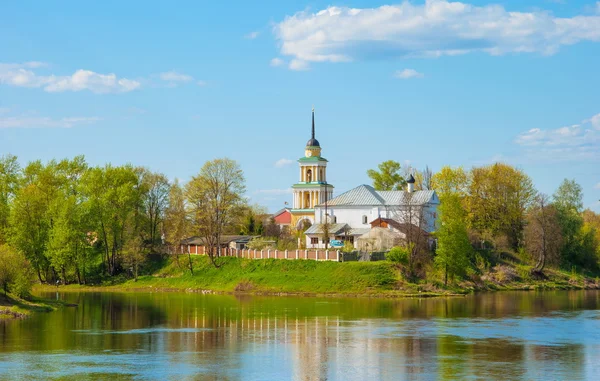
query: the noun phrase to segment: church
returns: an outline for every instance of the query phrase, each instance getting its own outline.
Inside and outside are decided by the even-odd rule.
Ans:
[[[364,244],[367,248],[384,250],[395,244],[411,232],[418,231],[427,236],[434,231],[439,199],[434,190],[414,190],[415,181],[412,175],[408,178],[406,190],[396,191],[379,191],[368,185],[361,185],[334,197],[333,192],[334,186],[327,182],[327,160],[322,155],[322,148],[315,134],[315,116],[313,108],[311,137],[306,144],[303,157],[299,158],[299,181],[292,186],[293,194],[292,208],[283,210],[274,216],[276,220],[286,221],[289,227],[303,230],[308,227],[305,232],[306,239],[305,248],[326,248],[344,241],[350,242],[360,250]],[[328,231],[330,237],[324,237],[324,230]]]

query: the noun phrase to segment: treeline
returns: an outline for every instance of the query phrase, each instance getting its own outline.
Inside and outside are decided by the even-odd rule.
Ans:
[[[445,167],[432,176],[432,186],[438,193],[441,201],[439,227],[437,234],[442,258],[438,261],[448,266],[451,274],[465,274],[465,259],[472,259],[469,243],[475,249],[489,249],[516,253],[520,259],[532,266],[532,272],[541,275],[546,265],[559,266],[565,269],[595,273],[599,271],[600,247],[600,216],[589,209],[583,210],[583,188],[573,180],[565,179],[551,197],[536,190],[530,178],[521,170],[506,164],[497,163],[492,165],[477,167],[467,171],[462,168]]]
[[[502,163],[476,167],[471,169],[444,167],[434,175],[427,167],[423,172],[410,167],[401,168],[400,163],[390,160],[380,164],[377,170],[370,170],[367,174],[372,178],[374,187],[380,190],[404,189],[409,174],[415,178],[415,190],[435,190],[440,199],[435,237],[437,241],[436,251],[420,256],[425,263],[432,262],[443,272],[446,283],[448,277],[465,277],[482,267],[478,262],[486,260],[480,254],[492,251],[497,254],[504,252],[514,254],[532,267],[532,272],[541,275],[546,266],[561,267],[568,270],[598,273],[600,254],[600,216],[589,209],[584,210],[582,187],[573,180],[565,179],[551,197],[536,190],[530,177],[518,168]],[[395,250],[392,256],[398,256]]]

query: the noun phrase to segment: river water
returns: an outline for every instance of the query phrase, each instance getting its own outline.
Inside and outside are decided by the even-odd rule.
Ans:
[[[62,299],[79,305],[54,312],[37,314],[28,319],[0,322],[0,379],[159,380],[449,380],[596,380],[600,378],[600,291],[559,291],[553,292],[502,292],[452,298],[416,299],[320,298],[227,296],[174,293],[49,293],[42,296]]]

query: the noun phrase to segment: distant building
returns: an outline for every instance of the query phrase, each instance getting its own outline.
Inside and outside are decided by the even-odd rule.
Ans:
[[[321,149],[320,144],[315,137],[315,127],[314,108],[312,111],[312,131],[311,138],[307,143],[305,149],[305,155],[298,160],[300,172],[298,182],[292,186],[293,192],[293,206],[290,211],[291,215],[291,225],[298,228],[314,223],[315,211],[315,206],[324,202],[333,197],[333,185],[327,183],[327,160],[321,156]]]
[[[305,156],[298,160],[300,168],[299,182],[293,185],[293,207],[290,211],[290,225],[298,229],[311,225],[305,232],[307,248],[324,248],[328,240],[336,240],[349,241],[357,247],[359,238],[364,235],[363,244],[375,237],[381,237],[380,242],[393,242],[395,236],[399,239],[406,237],[407,231],[420,231],[428,236],[435,228],[439,199],[434,190],[414,190],[415,180],[412,175],[408,178],[406,190],[396,191],[378,191],[368,185],[361,185],[333,198],[333,186],[327,182],[327,160],[321,156],[321,147],[315,136],[314,108],[312,114],[312,135],[305,148]],[[329,238],[323,237],[323,224],[329,221]],[[278,212],[279,219],[283,221],[287,218],[285,210]],[[378,233],[370,233],[372,228],[377,228]],[[382,232],[382,228],[388,231]]]

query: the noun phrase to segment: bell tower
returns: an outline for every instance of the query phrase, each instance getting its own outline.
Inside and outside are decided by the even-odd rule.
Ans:
[[[315,136],[315,116],[313,107],[312,114],[312,127],[311,138],[306,144],[304,156],[298,160],[300,172],[298,182],[292,186],[293,192],[292,224],[297,227],[300,227],[302,221],[307,219],[311,223],[315,222],[314,209],[315,206],[324,203],[333,197],[333,186],[327,183],[327,160],[321,156],[322,149],[319,142]]]

